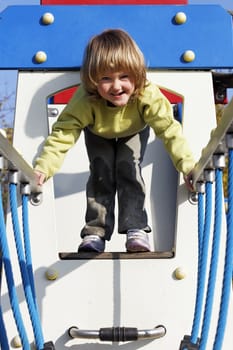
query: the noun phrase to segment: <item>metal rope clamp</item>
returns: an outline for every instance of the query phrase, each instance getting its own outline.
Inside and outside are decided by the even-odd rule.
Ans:
[[[181,342],[179,350],[198,350],[200,345],[200,340],[199,337],[196,344],[195,344],[191,342],[191,336],[185,335],[182,341]]]
[[[52,341],[47,341],[49,342],[44,343],[44,348],[41,350],[55,350],[55,347]]]

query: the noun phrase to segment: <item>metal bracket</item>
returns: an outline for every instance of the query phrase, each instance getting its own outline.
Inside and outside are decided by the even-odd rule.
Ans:
[[[190,341],[191,337],[192,336],[185,335],[182,341],[181,342],[179,350],[198,350],[199,348],[200,343],[200,339],[198,337],[198,340],[196,344],[195,344]]]
[[[44,343],[44,345],[43,350],[55,350],[55,347],[52,341],[51,341]]]

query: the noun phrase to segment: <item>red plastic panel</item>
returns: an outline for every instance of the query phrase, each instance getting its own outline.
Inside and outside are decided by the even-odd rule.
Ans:
[[[56,104],[67,104],[70,99],[74,93],[76,91],[77,87],[73,87],[62,91],[58,93],[53,96],[53,103]]]
[[[172,92],[165,89],[160,88],[162,89],[160,89],[162,92],[167,98],[170,102],[170,103],[175,104],[184,102],[183,101],[183,100],[182,96],[177,95],[174,93],[172,93]]]

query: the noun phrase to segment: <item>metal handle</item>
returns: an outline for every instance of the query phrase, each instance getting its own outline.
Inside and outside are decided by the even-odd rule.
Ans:
[[[141,339],[157,339],[166,335],[166,329],[163,325],[159,325],[152,329],[148,330],[139,330],[133,327],[117,327],[101,328],[98,330],[82,330],[74,326],[69,328],[68,333],[71,338],[78,338],[99,339],[102,341],[122,342],[127,341],[133,341]]]

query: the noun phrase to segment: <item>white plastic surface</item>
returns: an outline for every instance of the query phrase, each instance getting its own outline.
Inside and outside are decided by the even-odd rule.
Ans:
[[[42,205],[29,207],[32,251],[37,296],[45,339],[54,341],[56,349],[107,350],[120,348],[126,350],[143,348],[147,350],[159,350],[178,349],[185,334],[190,335],[192,325],[196,290],[197,266],[197,206],[188,202],[188,193],[182,179],[176,173],[162,145],[152,132],[144,161],[143,172],[147,188],[147,199],[146,204],[152,229],[151,242],[156,251],[175,250],[175,257],[171,259],[119,260],[88,260],[60,261],[58,255],[60,251],[76,251],[80,240],[79,233],[84,223],[85,207],[85,184],[88,174],[88,162],[82,137],[67,156],[60,172],[44,185]],[[15,122],[14,145],[31,165],[48,133],[50,122],[47,116],[47,97],[64,88],[79,83],[79,73],[45,72],[30,73],[20,72],[18,79],[17,100]],[[176,92],[184,97],[183,114],[183,129],[198,160],[202,149],[208,142],[211,129],[215,127],[215,112],[211,74],[207,72],[165,72],[148,72],[148,77],[160,85]],[[139,329],[150,329],[158,325],[164,325],[168,331],[164,338],[156,340],[144,340],[126,343],[102,343],[96,340],[70,339],[67,334],[67,329],[74,325],[82,329],[96,329],[115,326],[135,327]],[[224,261],[225,229],[223,229],[220,262],[218,273],[215,304],[207,350],[212,349],[218,315]],[[5,282],[3,286],[2,302],[9,339],[17,334],[9,306]],[[233,322],[232,302],[231,300],[228,321],[224,342],[223,350],[229,350],[233,344],[232,328]],[[112,239],[107,245],[107,251],[124,251],[125,237],[115,232]],[[22,285],[16,268],[16,278],[23,314],[27,314],[22,291]],[[53,269],[59,274],[56,280],[47,280],[45,274],[48,269]],[[10,218],[8,216],[8,229],[10,242],[12,249],[12,261],[16,260],[12,239]],[[185,271],[186,277],[179,280],[175,279],[174,273],[177,268]],[[30,341],[33,341],[30,323],[25,315]]]

